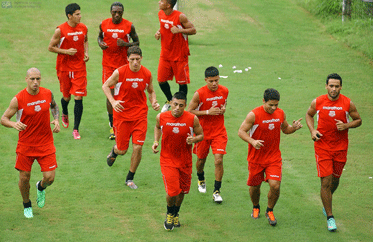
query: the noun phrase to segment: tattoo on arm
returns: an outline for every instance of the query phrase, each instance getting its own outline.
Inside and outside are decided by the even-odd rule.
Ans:
[[[59,117],[59,108],[57,104],[54,99],[53,92],[52,94],[52,100],[50,105],[51,109],[51,112],[55,120],[56,118],[58,121]]]

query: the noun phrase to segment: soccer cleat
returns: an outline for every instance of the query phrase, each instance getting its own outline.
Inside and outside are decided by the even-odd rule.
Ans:
[[[72,134],[75,140],[81,139],[81,137],[78,131],[79,130],[76,130],[74,129]]]
[[[219,192],[218,190],[214,192],[213,195],[213,200],[214,202],[219,204],[222,203],[223,200],[220,194],[220,190]]]
[[[33,214],[32,207],[27,207],[29,208],[24,208],[24,216],[27,218],[33,218]]]
[[[164,224],[164,228],[168,231],[170,231],[174,229],[174,218],[173,214],[167,213],[166,218]]]
[[[179,214],[178,214],[174,216],[174,221],[173,219],[174,227],[180,227],[181,225],[179,221]]]
[[[115,136],[113,128],[111,128],[110,131],[109,140],[115,140]]]
[[[258,208],[253,208],[253,210],[251,216],[253,219],[258,219],[260,216],[260,209]]]
[[[332,232],[336,231],[337,229],[336,222],[335,224],[335,219],[333,218],[329,218],[327,221],[327,226],[329,231]]]
[[[206,185],[205,180],[201,181],[198,180],[198,191],[201,193],[206,193]]]
[[[327,216],[325,208],[323,206],[323,212],[324,216]]]
[[[171,106],[169,101],[167,101],[164,105],[161,110],[161,113],[168,111]]]
[[[37,201],[36,199],[38,207],[43,208],[45,204],[45,190],[41,191],[38,189],[38,185],[40,181],[39,180],[36,184],[37,196]]]
[[[273,211],[270,211],[266,213],[265,216],[266,216],[268,220],[270,225],[273,226],[275,226],[277,223],[277,221],[273,213]]]
[[[64,128],[68,128],[69,124],[68,115],[62,114],[62,125]]]
[[[137,189],[138,188],[137,185],[132,181],[134,180],[128,180],[127,182],[126,180],[126,185],[132,189]]]
[[[114,155],[113,152],[113,148],[109,154],[108,154],[107,158],[107,162],[108,166],[109,166],[111,167],[114,163],[116,159],[117,158],[112,155]]]

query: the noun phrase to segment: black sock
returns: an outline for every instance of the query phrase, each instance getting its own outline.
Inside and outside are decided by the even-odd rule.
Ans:
[[[167,206],[167,214],[173,214],[174,212],[174,206],[171,207]]]
[[[273,212],[273,208],[271,208],[267,207],[266,212],[268,213],[269,212]]]
[[[205,180],[204,173],[204,171],[201,172],[203,173],[198,173],[197,171],[198,180],[201,181]]]
[[[332,214],[331,216],[327,216],[327,220],[331,219],[329,218],[334,218],[334,216]]]
[[[126,182],[129,180],[133,180],[134,178],[135,173],[134,173],[130,171],[129,171],[127,175]]]
[[[47,189],[41,186],[42,181],[39,181],[38,184],[38,190],[40,191],[44,191],[42,190]]]
[[[186,96],[187,95],[188,89],[188,88],[187,84],[183,84],[185,85],[179,85],[179,92],[183,92]]]
[[[32,207],[31,203],[31,199],[29,202],[25,203],[23,203],[24,208],[27,208]]]
[[[173,212],[174,216],[177,216],[179,212],[180,208],[180,206],[173,206],[174,211]]]
[[[220,181],[216,181],[215,179],[214,191],[220,191],[221,185],[222,182]]]
[[[172,95],[170,86],[168,82],[167,81],[165,82],[159,83],[159,85],[162,91],[165,95],[168,101],[171,101],[172,99]]]
[[[83,104],[82,100],[75,100],[74,113],[74,130],[79,130],[79,127],[83,111]]]
[[[112,152],[111,157],[115,158],[119,155],[115,153],[114,147],[113,147],[111,152],[111,154]]]
[[[62,97],[61,100],[62,112],[64,115],[68,115],[68,107],[69,101],[65,101],[64,97],[63,99]]]
[[[109,121],[111,129],[113,126],[113,114],[109,114],[108,112]]]
[[[254,208],[260,209],[260,205],[259,204],[257,205],[253,205],[253,209]]]

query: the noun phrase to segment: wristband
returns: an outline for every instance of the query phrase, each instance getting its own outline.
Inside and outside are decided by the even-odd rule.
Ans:
[[[206,115],[210,114],[209,113],[209,110],[206,110]]]
[[[155,144],[159,144],[159,142],[158,141],[154,141],[153,144],[154,145]]]

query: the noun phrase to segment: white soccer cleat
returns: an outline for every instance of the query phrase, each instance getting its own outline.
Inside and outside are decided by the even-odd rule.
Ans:
[[[215,203],[220,203],[218,204],[222,203],[223,200],[220,194],[220,191],[215,191],[213,194],[213,199]]]
[[[164,105],[161,110],[161,113],[168,111],[171,106],[168,100]]]
[[[201,193],[206,193],[206,185],[205,180],[201,181],[198,180],[198,191]]]

